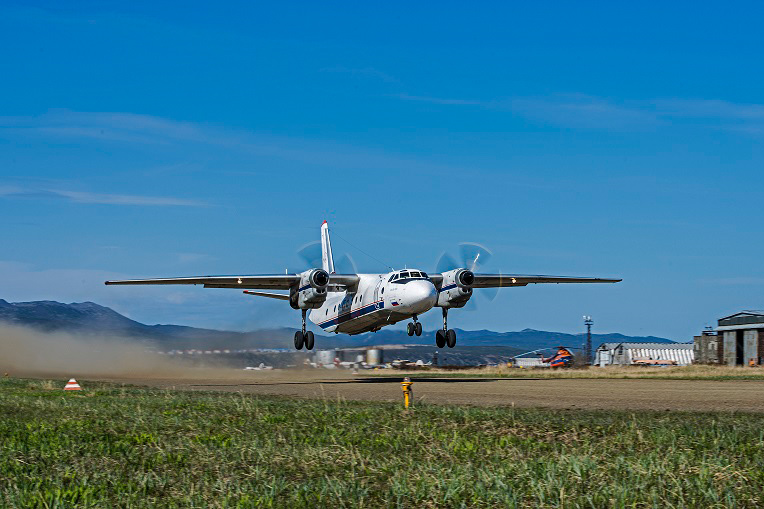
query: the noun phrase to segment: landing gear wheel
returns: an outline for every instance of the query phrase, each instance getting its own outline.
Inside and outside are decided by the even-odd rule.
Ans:
[[[442,348],[445,346],[446,342],[446,336],[443,330],[439,329],[438,329],[436,333],[436,344],[438,348]]]
[[[415,332],[415,327],[413,323],[409,322],[407,325],[407,332],[408,336],[413,336]]]
[[[308,351],[312,350],[314,346],[315,337],[314,339],[314,333],[310,331],[305,332],[305,346]]]
[[[416,322],[414,326],[414,331],[416,335],[417,336],[421,336],[423,331],[423,328],[420,322]]]
[[[453,329],[449,329],[445,334],[446,338],[446,342],[449,348],[454,348],[456,344],[456,334],[454,330]]]
[[[302,349],[304,344],[305,338],[302,332],[300,331],[296,331],[294,337],[294,345],[297,350],[301,350]]]

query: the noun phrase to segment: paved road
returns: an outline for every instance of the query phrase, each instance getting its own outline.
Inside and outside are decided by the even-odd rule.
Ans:
[[[488,406],[511,405],[526,407],[599,409],[706,410],[764,412],[764,381],[655,380],[651,379],[501,379],[479,378],[429,378],[413,377],[415,401],[440,404],[467,404]],[[354,400],[401,401],[400,377],[321,377],[296,373],[260,373],[200,379],[166,379],[158,378],[120,379],[125,382],[177,389],[234,391],[254,394]]]

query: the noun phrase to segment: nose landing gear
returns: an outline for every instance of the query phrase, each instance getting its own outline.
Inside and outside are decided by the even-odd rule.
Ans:
[[[310,331],[306,331],[306,310],[302,310],[302,327],[301,331],[296,331],[294,337],[294,345],[297,350],[301,350],[303,346],[309,351],[313,349],[315,340],[314,333]]]
[[[407,324],[407,335],[411,336],[415,335],[420,337],[423,331],[423,328],[420,322],[418,322],[416,314],[413,317],[413,323],[411,322]]]
[[[436,332],[436,344],[438,348],[442,348],[447,345],[449,348],[453,348],[456,344],[456,332],[452,329],[448,329],[447,322],[447,308],[442,308],[443,320],[443,329]]]

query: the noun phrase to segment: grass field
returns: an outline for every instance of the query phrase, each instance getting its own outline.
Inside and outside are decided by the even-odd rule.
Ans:
[[[451,371],[442,369],[422,370],[413,371],[397,370],[393,372],[389,370],[366,371],[361,373],[370,376],[388,376],[392,373],[403,376],[408,373],[420,376],[470,377],[513,378],[550,378],[571,379],[582,378],[605,379],[624,379],[641,378],[664,379],[707,380],[764,380],[764,367],[736,367],[713,365],[691,365],[671,367],[611,366],[605,368],[589,367],[581,369],[517,368],[511,368],[503,366],[455,370]]]
[[[63,393],[61,383],[5,378],[0,381],[0,506],[9,507],[492,507],[760,507],[764,502],[764,417],[754,414],[715,413],[548,411],[530,409],[417,406],[407,413],[394,404],[253,397],[234,393],[204,393],[135,388],[85,382],[82,393]]]

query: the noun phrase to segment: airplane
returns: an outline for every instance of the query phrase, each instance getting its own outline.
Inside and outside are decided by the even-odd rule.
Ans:
[[[535,275],[474,273],[477,258],[468,266],[430,275],[419,269],[394,270],[383,274],[337,274],[335,270],[328,224],[325,220],[321,227],[322,266],[299,273],[253,275],[209,276],[105,281],[105,285],[201,285],[205,288],[243,289],[245,294],[287,301],[292,308],[302,312],[302,328],[294,334],[294,345],[297,350],[312,350],[315,343],[315,333],[306,329],[306,317],[310,311],[309,320],[325,331],[352,335],[377,331],[386,326],[409,320],[406,333],[410,336],[421,336],[423,329],[418,317],[436,307],[441,309],[444,326],[436,331],[435,342],[438,348],[456,346],[456,332],[448,327],[448,310],[464,307],[473,294],[473,289],[504,287],[515,287],[547,283],[618,283],[621,279]],[[283,290],[289,293],[266,292],[261,290]]]

